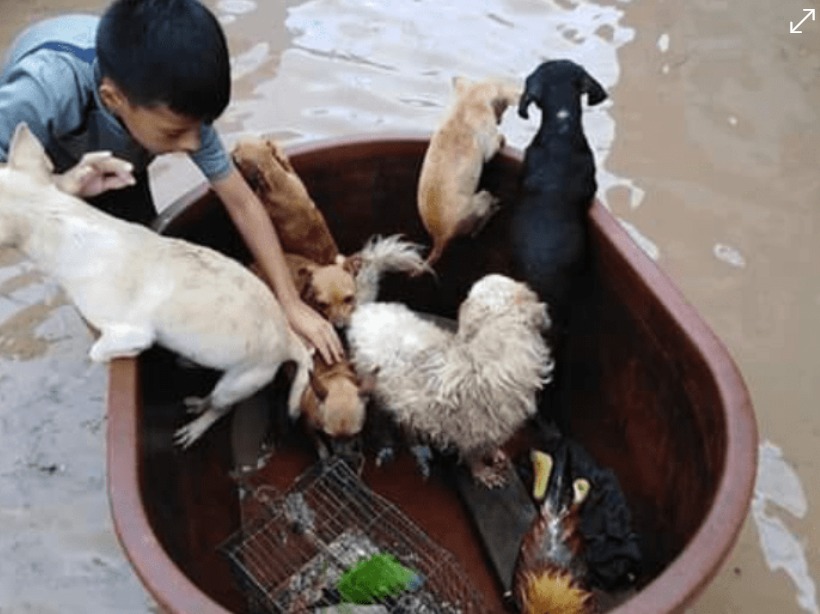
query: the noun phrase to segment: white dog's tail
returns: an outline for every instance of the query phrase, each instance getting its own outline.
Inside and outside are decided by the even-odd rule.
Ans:
[[[292,336],[291,341],[293,348],[293,358],[297,364],[297,370],[292,382],[288,400],[288,414],[291,419],[295,419],[299,416],[301,409],[301,402],[302,396],[309,383],[310,373],[313,367],[313,359],[311,354],[304,343],[295,332],[289,331]]]
[[[371,237],[359,253],[362,264],[356,275],[356,295],[357,305],[375,301],[378,294],[381,277],[385,272],[394,271],[405,272],[415,276],[432,270],[425,262],[421,255],[423,247],[419,244],[404,240],[401,235],[397,234],[386,237],[376,236]]]

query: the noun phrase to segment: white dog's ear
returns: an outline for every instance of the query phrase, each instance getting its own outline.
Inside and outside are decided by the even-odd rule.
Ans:
[[[453,89],[457,92],[461,92],[468,87],[471,83],[471,81],[465,77],[461,76],[454,76],[452,79],[452,85]]]
[[[40,178],[49,179],[53,170],[53,166],[42,145],[35,135],[30,130],[24,121],[17,125],[9,147],[8,160],[8,166]]]

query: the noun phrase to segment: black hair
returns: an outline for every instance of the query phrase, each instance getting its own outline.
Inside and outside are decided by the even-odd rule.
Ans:
[[[175,113],[210,123],[222,113],[229,103],[231,86],[229,56],[224,33],[215,16],[197,0],[115,0],[103,14],[96,36],[97,57],[102,76],[110,78],[123,92],[132,104],[149,107],[165,104]]]

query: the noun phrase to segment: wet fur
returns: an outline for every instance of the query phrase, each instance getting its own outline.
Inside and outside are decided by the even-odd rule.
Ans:
[[[448,243],[457,236],[477,233],[498,208],[498,199],[485,190],[477,191],[483,167],[503,146],[504,138],[497,127],[507,106],[518,104],[520,89],[510,84],[494,80],[471,82],[459,76],[454,81],[455,99],[447,115],[432,137],[424,158],[420,175],[417,198],[420,217],[433,242],[427,261],[431,266],[440,258]]]
[[[421,437],[440,449],[454,447],[470,466],[476,479],[489,486],[504,484],[499,469],[504,460],[499,448],[535,413],[535,395],[550,378],[552,363],[549,349],[540,333],[550,325],[545,307],[526,286],[502,275],[488,275],[475,283],[459,309],[458,330],[453,333],[423,319],[400,303],[370,303],[359,306],[353,315],[348,335],[353,360],[358,372],[378,370],[373,398],[406,430]]]
[[[329,265],[320,265],[304,257],[286,253],[286,259],[295,284],[303,300],[310,305],[337,327],[348,327],[353,310],[360,300],[368,301],[375,298],[381,276],[388,271],[423,272],[425,268],[418,245],[404,240],[398,235],[386,237],[373,236],[359,252],[347,258],[339,256],[336,263]],[[310,384],[302,395],[299,412],[303,417],[303,422],[321,457],[328,456],[328,448],[322,436],[335,440],[348,440],[361,432],[365,421],[367,402],[373,387],[373,373],[366,373],[360,378],[348,360],[344,359],[330,366],[326,365],[320,356],[316,355]]]
[[[286,260],[292,277],[301,298],[339,329],[347,326],[356,303],[356,274],[361,266],[361,258],[354,256],[347,258],[340,256],[335,264],[321,265],[305,257],[294,254],[286,254]]]
[[[155,342],[198,364],[224,373],[206,399],[189,399],[189,410],[201,415],[176,432],[175,439],[183,448],[192,444],[235,403],[252,395],[272,379],[283,362],[295,360],[299,367],[290,393],[289,406],[295,408],[308,381],[311,359],[307,349],[288,325],[283,312],[270,290],[241,264],[208,248],[180,240],[159,235],[139,225],[116,219],[59,190],[52,181],[51,163],[37,140],[22,123],[13,135],[8,164],[0,168],[0,245],[17,247],[40,269],[58,281],[80,313],[101,334],[89,351],[93,361],[106,362],[115,358],[136,356]]]
[[[585,259],[586,241],[586,218],[597,189],[595,161],[583,130],[581,98],[586,93],[589,105],[600,104],[607,96],[601,85],[580,66],[566,59],[542,63],[527,79],[519,106],[519,116],[528,119],[528,107],[534,102],[541,110],[541,126],[526,150],[523,168],[521,197],[512,214],[510,243],[513,247],[518,270],[524,279],[550,307],[556,329],[561,330],[566,326],[573,284]]]
[[[348,440],[356,436],[362,431],[366,417],[366,408],[373,386],[373,380],[371,374],[361,379],[356,373],[348,360],[338,361],[331,365],[326,364],[318,354],[314,359],[314,368],[309,386],[304,389],[300,405],[300,413],[307,432],[314,444],[320,457],[325,459],[329,454],[328,446],[323,439],[323,435],[333,440]]]
[[[351,315],[357,304],[374,301],[381,277],[387,272],[403,272],[416,275],[428,270],[420,254],[422,246],[402,239],[399,234],[386,237],[373,236],[360,251],[348,257],[338,256],[335,264],[321,265],[305,257],[294,254],[286,254],[286,260],[298,291],[304,301],[319,312],[337,328],[348,327]]]
[[[287,157],[275,141],[256,137],[246,137],[237,143],[232,152],[232,158],[240,172],[264,205],[273,222],[284,251],[301,255],[321,264],[333,264],[339,254],[339,250],[322,214],[315,204]]]

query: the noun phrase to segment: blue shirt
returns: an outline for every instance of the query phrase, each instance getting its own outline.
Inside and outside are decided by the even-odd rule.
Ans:
[[[85,152],[106,150],[132,163],[136,174],[144,171],[155,156],[135,141],[118,119],[105,108],[99,97],[100,73],[96,58],[95,41],[99,18],[91,15],[68,15],[45,20],[33,25],[18,36],[7,53],[0,76],[0,160],[5,162],[11,138],[18,123],[24,121],[43,144],[55,167],[55,172],[63,172],[76,164]],[[213,126],[203,124],[201,130],[201,146],[190,157],[211,183],[225,177],[232,168],[230,158]]]

